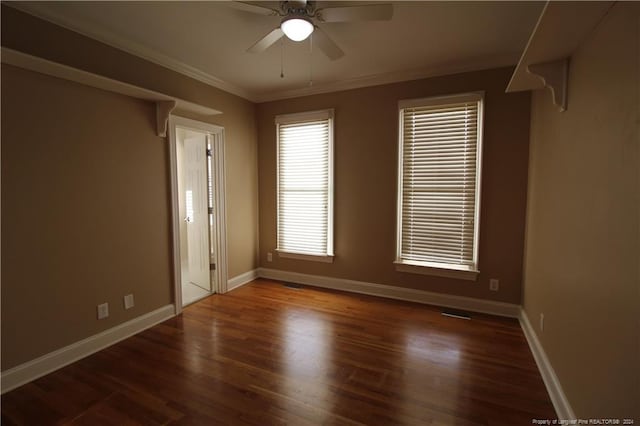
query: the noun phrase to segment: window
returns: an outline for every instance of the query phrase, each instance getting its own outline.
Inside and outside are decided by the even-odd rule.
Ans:
[[[332,262],[333,256],[333,109],[295,114],[276,116],[278,160],[277,185],[277,251],[279,256],[328,262]]]
[[[400,271],[475,280],[478,274],[477,261],[479,221],[481,153],[483,106],[483,96],[480,92],[460,95],[400,101],[399,106],[399,166],[398,219],[396,269]]]

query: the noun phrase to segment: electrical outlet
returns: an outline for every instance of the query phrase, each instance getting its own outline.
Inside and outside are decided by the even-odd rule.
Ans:
[[[499,280],[497,279],[490,279],[490,291],[499,291]]]
[[[542,313],[540,313],[540,331],[543,332],[544,330],[544,314]]]
[[[273,258],[272,254],[273,253],[269,252],[267,254],[267,260],[268,262],[272,262]]]
[[[97,306],[97,318],[99,319],[103,319],[108,317],[109,315],[109,307],[108,303],[104,303]]]
[[[129,295],[124,296],[123,300],[124,304],[124,310],[129,309],[134,307],[134,298],[133,294],[129,294]]]

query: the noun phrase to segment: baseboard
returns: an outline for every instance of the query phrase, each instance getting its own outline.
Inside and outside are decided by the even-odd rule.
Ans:
[[[160,308],[87,338],[2,372],[1,377],[1,393],[3,394],[20,386],[103,349],[144,330],[174,316],[174,304]]]
[[[232,278],[227,281],[227,291],[230,291],[248,283],[258,278],[258,269],[254,269],[249,271]]]
[[[507,303],[450,295],[419,290],[338,278],[305,274],[265,268],[258,268],[258,275],[263,278],[271,279],[345,291],[433,305],[514,318],[519,318],[520,305]]]
[[[526,338],[544,382],[548,393],[554,406],[558,419],[577,419],[562,388],[559,380],[529,320],[524,309],[521,309],[519,317],[520,323]]]

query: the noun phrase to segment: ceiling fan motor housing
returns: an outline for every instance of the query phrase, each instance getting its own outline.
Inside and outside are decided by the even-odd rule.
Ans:
[[[300,16],[304,16],[311,19],[314,15],[315,9],[315,2],[311,0],[307,1],[303,0],[284,0],[286,1],[281,1],[280,6],[283,15],[286,16],[295,15]]]

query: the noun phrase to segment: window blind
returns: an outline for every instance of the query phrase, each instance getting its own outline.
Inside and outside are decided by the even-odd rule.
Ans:
[[[465,270],[477,270],[477,248],[478,232],[480,149],[482,94],[470,94],[443,98],[408,101],[400,104],[400,131],[401,137],[400,162],[401,166],[399,208],[400,219],[398,253],[399,261],[411,264]]]
[[[332,204],[332,118],[329,111],[322,112],[280,116],[276,118],[278,137],[278,212],[277,249],[281,252],[317,256],[332,256],[331,210]]]

